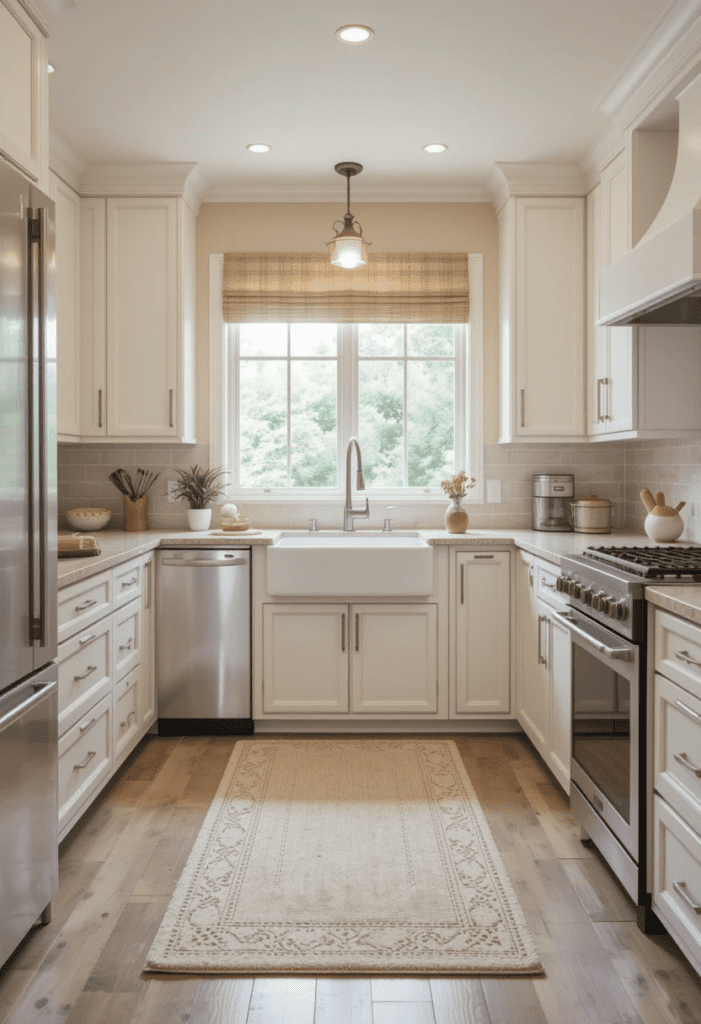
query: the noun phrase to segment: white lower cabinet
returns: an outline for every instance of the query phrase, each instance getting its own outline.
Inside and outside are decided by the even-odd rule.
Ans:
[[[457,552],[456,561],[454,605],[455,609],[455,678],[453,715],[489,715],[510,713],[511,662],[510,557],[509,552]]]
[[[697,971],[701,972],[701,626],[655,608],[654,613],[654,699],[652,708],[654,801],[652,850],[653,870],[652,880],[653,908]]]
[[[351,605],[353,643],[352,641],[350,676],[351,684],[351,711],[355,713],[399,713],[436,714],[438,694],[437,669],[437,613],[435,605],[391,605]]]
[[[517,669],[517,719],[547,765],[565,790],[569,792],[571,745],[572,642],[569,630],[558,621],[557,613],[566,609],[567,605],[556,597],[555,582],[558,572],[555,567],[520,551],[517,576],[519,659]]]
[[[265,604],[263,608],[263,710],[265,714],[407,714],[435,714],[437,710],[437,610],[435,605],[337,604]]]
[[[153,667],[153,609],[152,605],[154,556],[153,552],[59,590],[59,617],[61,641],[58,648],[59,708],[59,840],[63,839],[115,771],[143,736],[156,718],[155,675]],[[119,594],[129,602],[119,606]]]

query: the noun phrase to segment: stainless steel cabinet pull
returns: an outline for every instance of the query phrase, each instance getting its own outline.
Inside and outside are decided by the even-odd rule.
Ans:
[[[75,606],[75,612],[81,612],[97,604],[97,599],[88,599],[81,605]]]
[[[674,760],[681,765],[694,774],[697,778],[701,778],[701,769],[692,763],[688,758],[687,753],[674,753]]]
[[[341,647],[343,653],[346,649],[346,615],[344,612],[341,617],[341,636],[342,642]]]
[[[701,915],[701,906],[695,903],[687,891],[686,882],[673,882],[673,890],[679,895],[695,914]]]
[[[359,615],[360,614],[356,613],[355,618],[355,650],[359,652]]]
[[[688,651],[675,651],[675,657],[684,664],[691,665],[696,667],[701,668],[701,662],[691,657]]]
[[[102,389],[98,389],[98,427],[102,429],[103,423],[103,394]]]
[[[169,426],[172,428],[174,425],[173,407],[174,395],[173,389],[169,389]]]
[[[473,556],[475,560],[480,559],[492,559],[495,557],[494,554],[476,554]]]
[[[133,637],[131,637],[125,644],[121,645],[120,644],[118,650],[130,650],[132,647],[133,641]]]
[[[529,587],[533,587],[534,577],[534,568],[532,563],[529,564],[528,573]]]
[[[460,570],[460,599],[461,605],[464,605],[464,565],[461,565]]]
[[[557,589],[556,584],[552,584],[544,580],[542,582],[543,587],[544,587],[548,589],[555,590]]]
[[[121,587],[126,588],[137,584],[139,579],[135,576],[128,581],[122,582]]]
[[[151,606],[152,570],[152,560],[144,564],[144,574],[146,578],[145,583],[146,583],[145,590],[146,596],[144,606],[145,610],[149,610]]]
[[[79,645],[83,646],[95,639],[96,639],[96,634],[89,634],[85,636],[78,639]]]
[[[538,617],[538,664],[545,664],[545,660],[542,654],[542,624],[545,620],[546,616],[540,615]]]
[[[87,765],[92,759],[96,755],[96,751],[89,751],[85,759],[81,764],[77,764],[73,766],[74,770],[80,770],[86,767]]]
[[[132,709],[129,713],[125,721],[120,721],[120,728],[128,728],[131,723],[132,715],[136,721],[136,714]]]
[[[91,719],[84,723],[79,726],[79,732],[83,732],[90,728],[96,721],[95,717]]]
[[[604,418],[601,411],[601,386],[603,382],[603,379],[598,379],[596,383],[597,385],[597,423],[601,423]]]
[[[525,428],[525,390],[521,388],[520,395],[520,426]]]
[[[675,705],[679,707],[682,711],[691,717],[697,720],[701,720],[701,714],[695,711],[679,700],[675,700]]]
[[[80,675],[74,675],[74,682],[80,681],[86,678],[98,667],[96,666],[88,666],[84,673]]]

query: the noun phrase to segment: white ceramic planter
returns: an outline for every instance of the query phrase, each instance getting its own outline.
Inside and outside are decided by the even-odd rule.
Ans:
[[[667,543],[675,541],[680,537],[684,529],[684,522],[681,516],[678,512],[675,516],[659,516],[651,514],[647,515],[644,525],[645,531],[649,538],[658,543]]]
[[[187,509],[188,523],[190,530],[200,532],[208,530],[211,523],[212,511],[209,507],[205,509]]]

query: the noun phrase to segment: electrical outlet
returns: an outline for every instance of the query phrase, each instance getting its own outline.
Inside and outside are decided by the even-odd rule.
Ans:
[[[501,481],[498,479],[489,479],[486,481],[487,497],[487,503],[501,503]]]
[[[167,483],[167,498],[168,502],[173,503],[177,500],[175,494],[175,490],[177,486],[177,481],[173,480],[169,480]]]

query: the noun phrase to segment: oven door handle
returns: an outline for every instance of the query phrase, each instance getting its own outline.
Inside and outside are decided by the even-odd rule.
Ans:
[[[611,648],[592,635],[584,628],[576,624],[573,619],[565,614],[552,611],[552,616],[566,629],[586,642],[590,647],[603,654],[611,660],[632,661],[634,654],[633,648],[629,646]]]

